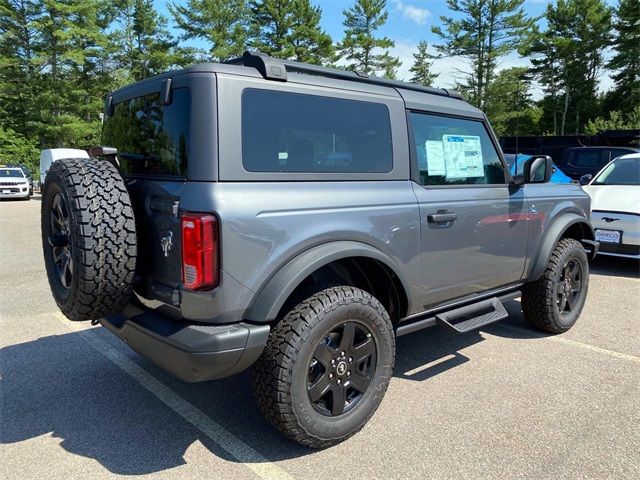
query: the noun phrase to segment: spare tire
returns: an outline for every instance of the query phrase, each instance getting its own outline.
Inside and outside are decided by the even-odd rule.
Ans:
[[[107,315],[120,312],[130,300],[137,253],[135,220],[130,198],[124,180],[115,166],[107,161],[80,159],[62,159],[53,163],[46,176],[41,211],[41,224],[43,251],[47,275],[54,299],[65,316],[74,321],[99,319]]]

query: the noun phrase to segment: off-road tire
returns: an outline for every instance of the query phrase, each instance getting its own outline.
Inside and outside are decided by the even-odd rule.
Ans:
[[[361,289],[345,286],[325,288],[302,301],[285,315],[272,330],[267,346],[255,366],[253,378],[254,389],[259,406],[268,420],[285,435],[300,444],[314,448],[325,448],[343,441],[359,431],[376,411],[387,389],[393,370],[395,355],[395,339],[388,313],[376,298]],[[325,416],[315,410],[307,393],[307,373],[314,350],[327,333],[347,320],[360,322],[370,329],[377,351],[376,368],[368,388],[353,409],[338,416]]]
[[[107,315],[120,312],[130,300],[137,255],[135,222],[130,198],[122,176],[111,163],[92,159],[62,159],[53,163],[47,174],[42,198],[41,217],[42,240],[46,270],[53,297],[61,310],[69,320],[77,321],[98,319]],[[53,258],[50,236],[54,228],[51,213],[53,200],[57,194],[62,196],[68,211],[68,231],[67,238],[72,266],[72,276],[67,289],[63,284]]]
[[[559,241],[553,251],[545,271],[539,279],[524,286],[521,304],[526,321],[534,327],[545,332],[556,334],[568,331],[576,322],[579,317],[585,302],[588,290],[589,270],[588,259],[583,247],[577,240],[566,238]],[[562,316],[558,307],[556,289],[564,266],[571,260],[578,262],[582,270],[581,291],[577,299],[575,307],[569,315]]]

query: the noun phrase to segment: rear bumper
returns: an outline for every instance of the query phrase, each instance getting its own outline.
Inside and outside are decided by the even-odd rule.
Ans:
[[[199,382],[228,376],[238,373],[247,368],[257,360],[267,342],[270,329],[269,325],[258,325],[243,323],[217,326],[171,320],[155,312],[129,305],[122,314],[115,315],[99,320],[102,325],[126,343],[135,351],[166,371],[187,382]]]

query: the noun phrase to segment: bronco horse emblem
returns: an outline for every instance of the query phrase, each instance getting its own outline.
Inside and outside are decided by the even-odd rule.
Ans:
[[[173,232],[169,231],[167,236],[162,237],[161,242],[160,240],[162,250],[164,255],[164,257],[168,257],[168,254],[171,249],[173,243],[172,240],[173,236]]]

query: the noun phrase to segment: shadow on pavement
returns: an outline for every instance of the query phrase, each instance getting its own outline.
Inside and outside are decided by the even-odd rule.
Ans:
[[[96,460],[112,473],[134,475],[158,472],[184,464],[184,453],[195,441],[199,441],[215,455],[229,461],[237,461],[196,428],[187,422],[99,353],[88,346],[78,333],[44,337],[30,342],[9,346],[0,350],[1,392],[0,444],[10,444],[49,434],[61,440],[60,446],[71,453]],[[271,461],[300,457],[314,452],[284,438],[264,420],[254,400],[248,372],[227,379],[197,384],[186,384],[161,371],[149,362],[131,353],[105,330],[95,329],[95,333],[105,342],[135,359],[137,363],[183,398],[248,445]],[[478,332],[455,336],[438,326],[397,339],[396,376],[410,380],[423,381],[469,361],[460,351],[483,340]],[[512,310],[518,323],[519,302],[507,307]]]
[[[600,275],[633,278],[640,278],[640,261],[636,259],[598,255],[597,255],[594,261],[591,262],[590,267],[590,273]]]

